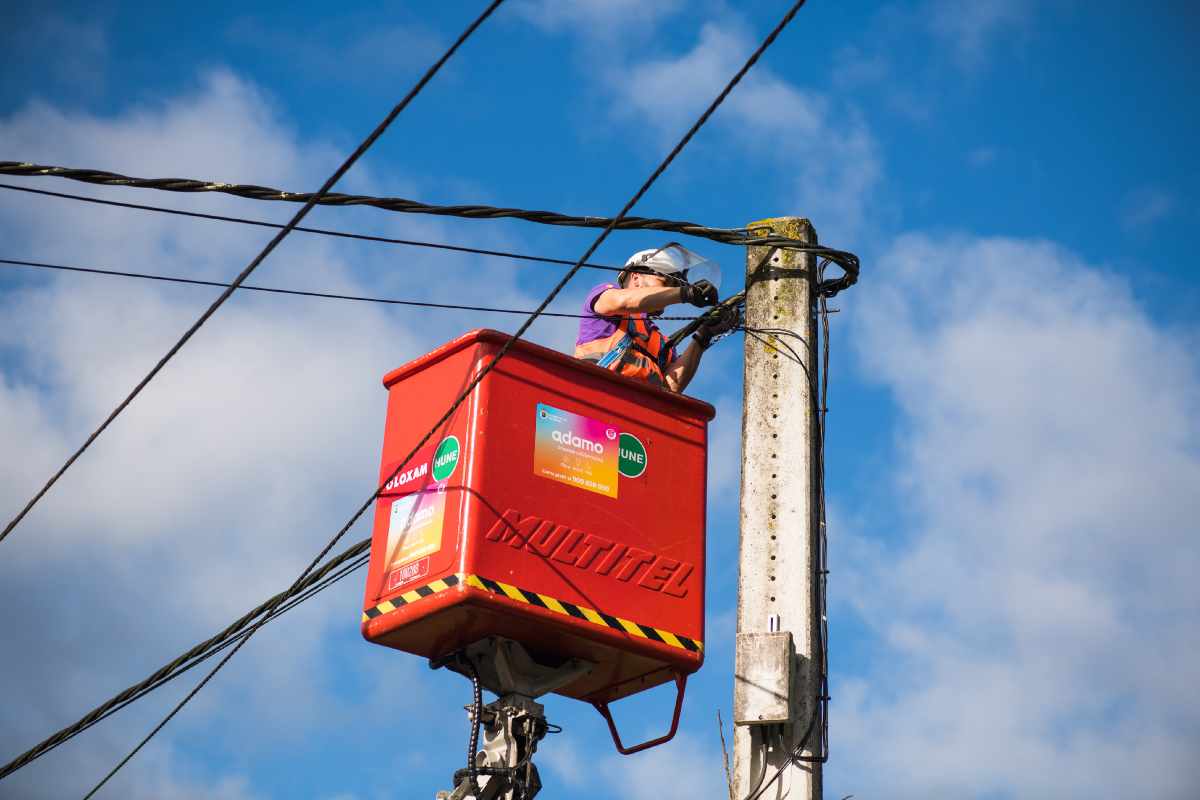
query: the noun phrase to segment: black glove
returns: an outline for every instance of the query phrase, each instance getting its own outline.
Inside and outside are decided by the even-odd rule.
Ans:
[[[699,307],[705,307],[715,305],[718,301],[718,290],[710,281],[702,279],[693,284],[685,284],[681,291],[681,301]]]
[[[703,349],[707,349],[712,343],[713,339],[734,329],[739,321],[739,314],[736,308],[728,307],[722,309],[716,314],[705,320],[693,336],[694,341]]]

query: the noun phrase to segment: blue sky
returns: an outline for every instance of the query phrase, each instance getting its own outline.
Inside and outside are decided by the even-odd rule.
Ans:
[[[862,281],[836,301],[828,448],[833,696],[827,796],[867,798],[1195,797],[1200,706],[1187,677],[1200,671],[1197,498],[1200,470],[1198,290],[1189,235],[1200,221],[1196,44],[1200,21],[1189,4],[918,0],[885,4],[812,2],[634,213],[734,227],[770,215],[810,216],[823,242],[861,255]],[[0,600],[10,612],[0,678],[0,750],[21,751],[287,584],[373,487],[384,411],[381,374],[470,327],[515,328],[516,319],[237,295],[0,548]],[[314,189],[477,12],[477,4],[107,4],[41,4],[7,8],[0,87],[0,159]],[[481,203],[613,215],[784,10],[781,2],[507,2],[338,187],[436,202]],[[359,799],[432,797],[462,760],[466,682],[359,639],[357,575],[266,629],[111,785],[110,797]],[[0,283],[0,509],[16,510],[214,296],[209,290],[3,269]],[[547,714],[567,730],[542,745],[543,797],[725,797],[714,711],[730,717],[741,351],[732,337],[710,353],[691,391],[718,406],[710,453],[708,662],[692,682],[678,740],[637,757],[618,757],[592,709],[554,698]],[[227,280],[267,241],[263,232],[0,192],[0,257]],[[294,234],[254,275],[265,284],[532,309],[561,270],[439,253],[335,242]],[[185,678],[0,784],[1,797],[81,796],[186,689]],[[520,223],[407,218],[370,209],[317,209],[311,224],[574,258],[595,234]],[[163,195],[43,180],[6,179],[5,183],[283,221],[293,209],[224,197]],[[670,699],[655,693],[620,710],[633,735],[657,731]],[[614,234],[596,258],[615,263],[661,236]],[[739,250],[700,241],[693,247],[723,263],[728,291],[743,267]],[[544,320],[531,337],[565,350],[571,324]],[[594,276],[575,279],[558,306],[577,306]]]

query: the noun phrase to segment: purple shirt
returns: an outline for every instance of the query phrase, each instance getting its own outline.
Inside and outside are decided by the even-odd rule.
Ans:
[[[582,308],[582,313],[588,315],[580,320],[579,331],[576,342],[576,347],[591,342],[608,338],[618,331],[618,326],[608,318],[598,315],[594,308],[595,302],[604,291],[621,288],[615,283],[602,283],[592,288],[585,299]],[[669,361],[673,361],[678,357],[676,351],[673,347],[669,356]],[[646,319],[648,325],[652,330],[657,327],[651,320]]]
[[[617,326],[607,318],[597,315],[594,309],[594,305],[599,296],[606,290],[620,288],[614,283],[602,283],[592,288],[586,297],[581,312],[586,315],[580,322],[576,346],[608,337],[617,332]]]

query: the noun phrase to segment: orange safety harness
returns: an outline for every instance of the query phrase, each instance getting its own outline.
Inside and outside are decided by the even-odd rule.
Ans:
[[[669,346],[667,337],[647,319],[645,314],[622,317],[615,322],[617,330],[608,337],[577,345],[575,352],[575,357],[592,362],[623,375],[644,380],[655,385],[666,386],[665,372],[673,359],[673,349]]]

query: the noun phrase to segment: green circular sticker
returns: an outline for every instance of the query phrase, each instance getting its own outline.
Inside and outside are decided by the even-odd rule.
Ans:
[[[460,445],[456,436],[451,435],[445,438],[436,449],[433,459],[432,476],[435,481],[441,481],[449,477],[454,471],[458,463],[460,454]]]
[[[640,440],[632,434],[621,432],[619,440],[619,454],[618,469],[620,474],[625,477],[634,478],[641,476],[646,470],[648,459],[646,449]]]

